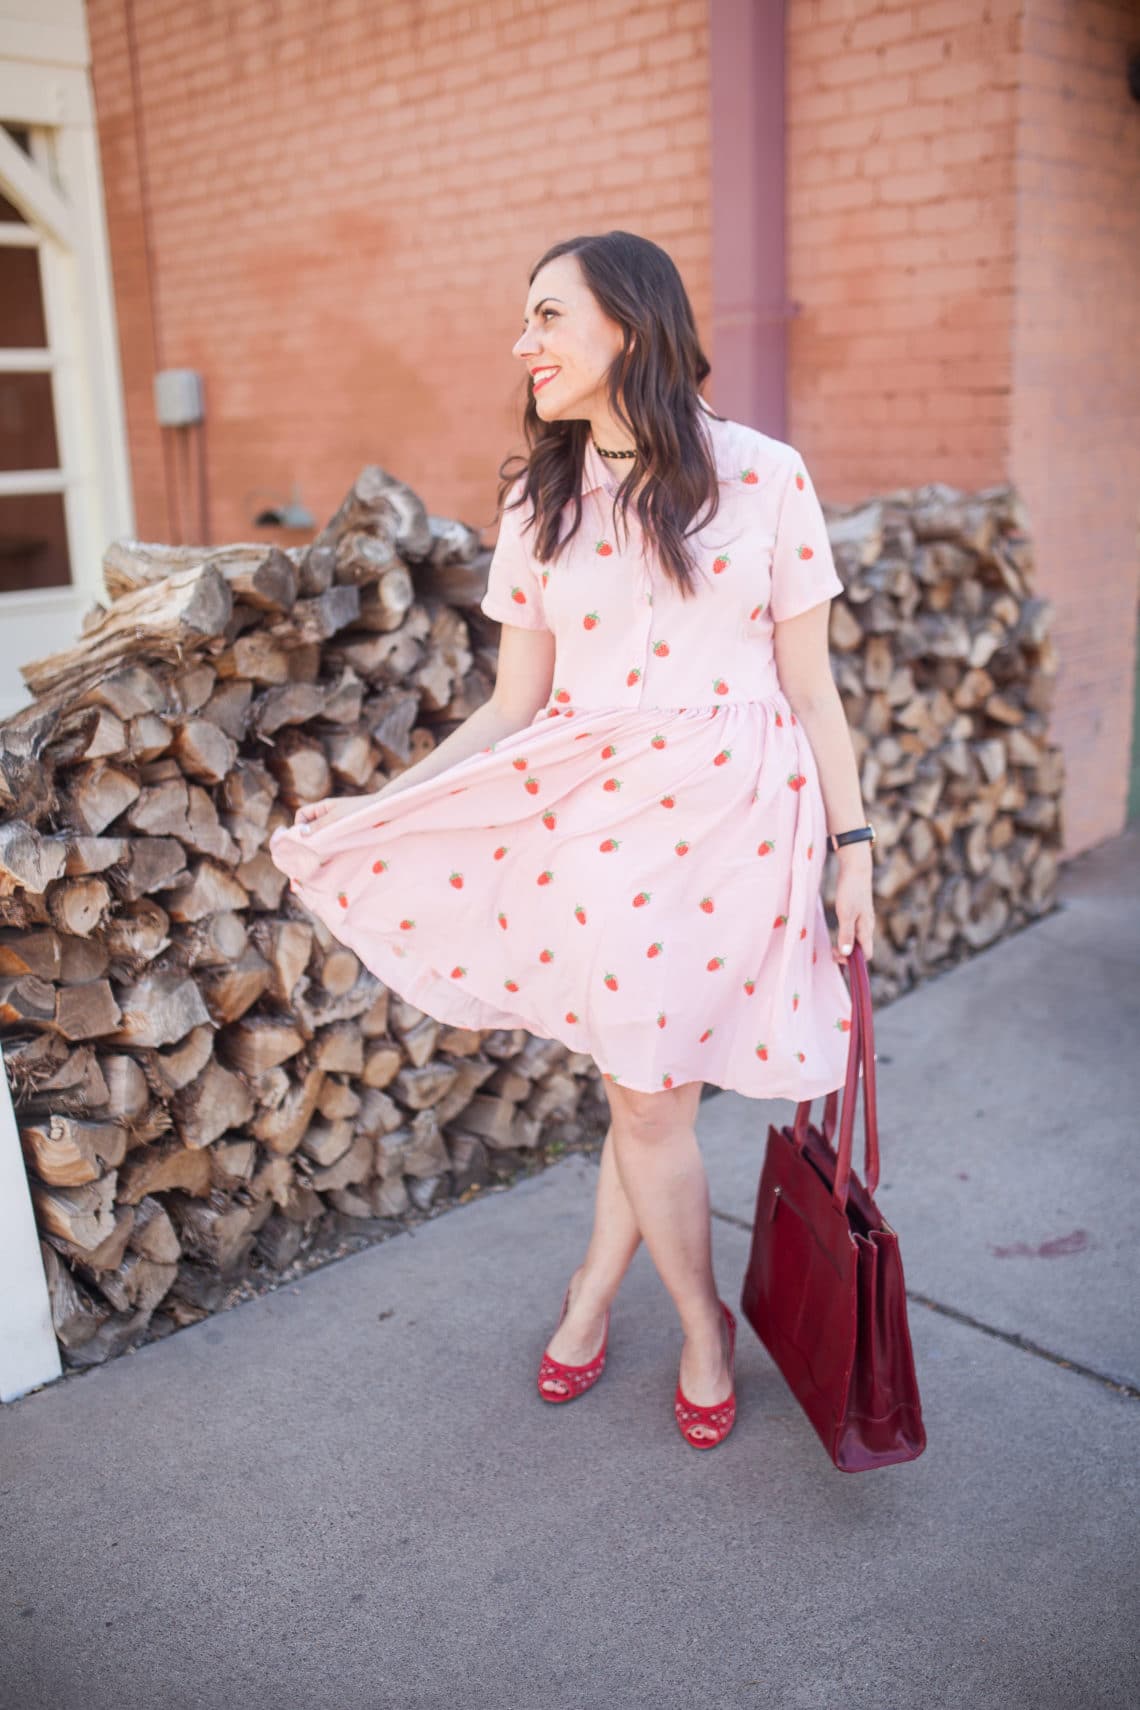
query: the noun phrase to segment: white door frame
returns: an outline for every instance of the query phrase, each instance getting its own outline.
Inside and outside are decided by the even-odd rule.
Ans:
[[[102,556],[109,541],[135,530],[115,311],[83,0],[0,0],[0,122],[28,129],[31,158],[0,129],[0,189],[29,225],[7,225],[1,242],[33,245],[39,250],[47,337],[44,351],[0,349],[0,367],[50,373],[60,465],[56,471],[0,472],[0,493],[62,492],[72,576],[71,586],[0,594],[0,642],[7,667],[0,699],[0,718],[31,699],[12,665],[68,647],[79,637],[84,614],[95,601],[103,601]],[[0,1090],[0,1401],[8,1402],[62,1373],[18,1128],[5,1075]]]
[[[16,1119],[6,1076],[0,1077],[0,1402],[9,1402],[62,1374],[62,1365],[52,1320],[50,1303]]]

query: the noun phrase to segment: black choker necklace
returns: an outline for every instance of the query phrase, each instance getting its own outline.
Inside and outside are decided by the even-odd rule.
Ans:
[[[591,440],[595,448],[602,457],[623,459],[636,457],[638,454],[636,450],[626,451],[615,451],[605,450],[597,445],[596,441]]]

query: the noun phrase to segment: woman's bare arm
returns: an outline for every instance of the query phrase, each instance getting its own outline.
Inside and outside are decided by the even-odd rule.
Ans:
[[[778,677],[789,702],[804,729],[815,758],[828,829],[837,832],[865,824],[866,817],[851,732],[830,665],[828,642],[829,601],[823,601],[794,617],[775,624],[773,640]],[[857,938],[869,960],[873,950],[872,849],[868,841],[844,846],[836,855],[839,876],[836,894],[838,941],[832,952],[837,961],[845,960],[844,950]]]

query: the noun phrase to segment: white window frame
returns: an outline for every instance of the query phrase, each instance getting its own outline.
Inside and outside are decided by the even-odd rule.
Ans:
[[[0,220],[0,248],[30,248],[38,253],[47,343],[43,348],[0,346],[0,373],[48,373],[50,381],[59,466],[53,469],[0,471],[0,497],[58,493],[63,495],[69,566],[82,563],[84,487],[80,477],[82,465],[82,432],[73,374],[75,359],[72,319],[66,300],[70,256],[74,256],[75,240],[71,215],[47,180],[53,166],[53,134],[45,127],[29,127],[30,161],[2,126],[13,121],[0,111],[0,190],[18,207],[28,224]]]
[[[135,531],[117,329],[82,0],[54,0],[52,24],[25,19],[19,0],[0,0],[0,123],[28,129],[32,159],[0,128],[0,188],[29,224],[0,223],[0,244],[35,246],[40,258],[47,342],[44,350],[0,348],[0,369],[50,373],[59,459],[57,470],[0,472],[0,494],[59,492],[63,498],[71,580],[67,586],[0,593],[0,623],[12,622],[29,637],[28,658],[69,646],[80,635],[83,616],[94,601],[105,601],[101,559],[109,541]],[[61,62],[61,55],[79,56],[79,63]],[[0,704],[0,715],[15,708]]]

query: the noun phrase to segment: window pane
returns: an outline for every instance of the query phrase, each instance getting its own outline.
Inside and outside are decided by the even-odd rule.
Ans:
[[[30,157],[30,133],[28,128],[8,122],[3,122],[3,128],[22,151]]]
[[[22,348],[44,348],[46,344],[46,329],[40,280],[40,265],[38,249],[0,247],[0,335],[0,345]]]
[[[15,143],[30,157],[30,139],[28,129],[5,123],[2,128]],[[20,212],[4,197],[0,194],[0,221],[13,222],[26,225],[28,223]],[[6,341],[0,338],[0,344]]]
[[[12,373],[0,373],[0,471],[58,468],[58,461],[50,375],[41,373]]]
[[[71,582],[62,494],[37,494],[17,496],[0,496],[0,593],[32,588],[66,586]]]

